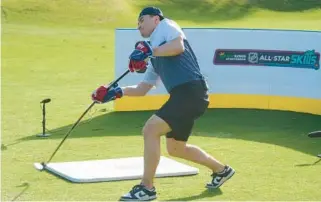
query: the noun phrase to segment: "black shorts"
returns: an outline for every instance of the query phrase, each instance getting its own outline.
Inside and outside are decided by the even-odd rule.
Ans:
[[[199,80],[186,83],[175,87],[171,90],[169,99],[155,114],[166,122],[171,128],[173,130],[166,135],[167,138],[173,138],[180,141],[187,141],[191,133],[195,120],[204,114],[209,104],[208,95],[208,89],[206,84],[203,80]]]

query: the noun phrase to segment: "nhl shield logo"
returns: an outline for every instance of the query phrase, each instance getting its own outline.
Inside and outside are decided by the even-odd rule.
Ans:
[[[248,55],[248,61],[253,64],[258,63],[258,53],[256,52],[250,52]]]

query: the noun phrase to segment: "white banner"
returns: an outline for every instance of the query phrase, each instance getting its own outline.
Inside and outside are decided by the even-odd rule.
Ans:
[[[206,78],[209,84],[211,94],[234,94],[280,96],[314,99],[321,100],[321,76],[320,63],[321,41],[321,32],[309,31],[264,30],[238,29],[187,28],[183,30],[197,57],[202,72]],[[139,40],[144,40],[136,29],[116,29],[116,77],[121,75],[126,69],[128,65],[128,56],[132,52],[135,43]],[[143,75],[139,74],[133,74],[124,78],[120,83],[121,86],[126,85],[135,85],[142,79]],[[161,84],[157,89],[149,92],[149,95],[164,95],[168,93]]]

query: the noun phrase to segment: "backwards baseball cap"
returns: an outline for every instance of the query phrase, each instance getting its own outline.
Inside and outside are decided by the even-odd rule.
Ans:
[[[139,18],[144,15],[153,15],[157,16],[156,15],[160,17],[160,20],[164,19],[163,13],[162,12],[159,8],[153,7],[145,7],[140,13],[138,18]]]

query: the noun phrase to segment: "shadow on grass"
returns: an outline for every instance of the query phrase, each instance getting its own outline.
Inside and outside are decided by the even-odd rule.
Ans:
[[[213,197],[218,195],[222,195],[223,192],[222,192],[220,188],[218,189],[216,189],[212,190],[208,189],[204,191],[198,195],[191,196],[178,198],[167,200],[165,201],[186,201],[199,200],[203,198]]]
[[[318,160],[313,163],[307,164],[300,164],[294,166],[301,167],[310,166],[321,165],[321,163],[320,165],[321,159]]]
[[[211,22],[225,20],[230,20],[234,19],[243,18],[251,12],[251,4],[248,4],[245,0],[239,1],[230,0],[224,1],[206,1],[192,0],[188,1],[182,0],[174,0],[154,1],[152,4],[145,0],[137,4],[138,9],[141,9],[146,6],[155,6],[160,8],[163,12],[165,17],[175,20],[185,20],[193,22]]]
[[[309,138],[307,134],[312,131],[320,130],[321,124],[321,116],[301,113],[282,111],[248,109],[209,109],[201,118],[196,121],[192,136],[193,138],[197,138],[197,136],[218,138],[235,139],[265,143],[282,146],[313,155],[320,153],[321,147],[321,138]],[[138,112],[113,112],[98,116],[89,121],[81,122],[71,133],[67,138],[87,138],[117,136],[140,136],[145,122],[155,111],[140,111]],[[16,143],[32,140],[43,141],[50,139],[58,139],[62,140],[71,127],[74,123],[64,127],[51,130],[51,136],[47,138],[38,138],[35,134],[16,140]]]
[[[21,196],[29,189],[30,185],[29,183],[25,182],[25,183],[20,184],[22,185],[15,186],[18,188],[23,187],[22,191],[20,191],[20,193],[15,196],[11,201],[15,201]]]
[[[205,1],[193,0],[189,1],[181,0],[169,0],[155,1],[151,3],[145,0],[135,3],[139,10],[146,6],[156,6],[160,8],[163,12],[166,17],[176,20],[185,20],[193,22],[210,22],[226,20],[232,20],[239,19],[245,17],[253,12],[258,9],[265,9],[274,11],[287,12],[298,12],[313,9],[317,9],[321,8],[321,0],[227,0],[221,1],[217,0]]]
[[[275,11],[292,12],[309,10],[310,9],[317,9],[321,8],[321,0],[249,0],[248,2],[252,4],[252,5],[260,8],[267,9]]]

